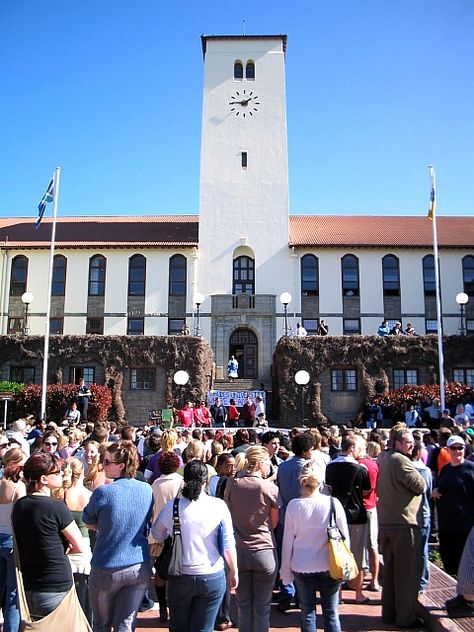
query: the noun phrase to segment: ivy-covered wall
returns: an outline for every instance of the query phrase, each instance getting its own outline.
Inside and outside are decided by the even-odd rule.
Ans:
[[[102,367],[104,377],[103,382],[111,388],[115,417],[118,422],[137,421],[140,417],[135,410],[127,410],[124,404],[124,390],[129,391],[129,383],[124,380],[124,374],[132,367],[155,367],[165,374],[165,380],[157,380],[156,386],[158,390],[153,395],[156,407],[162,407],[178,399],[189,398],[194,401],[205,396],[211,384],[213,369],[213,354],[208,342],[202,338],[187,336],[100,336],[96,335],[78,336],[50,336],[48,372],[48,383],[68,383],[69,367],[75,365],[94,364]],[[43,359],[44,337],[37,336],[9,335],[0,337],[0,369],[13,365],[41,364]],[[189,375],[189,382],[185,387],[178,389],[173,382],[173,375],[178,370],[186,370]],[[147,394],[146,390],[137,393]]]
[[[274,403],[280,422],[287,426],[299,423],[301,416],[301,391],[293,379],[299,369],[307,370],[311,378],[304,392],[304,414],[311,425],[328,421],[337,422],[355,419],[364,404],[374,397],[388,391],[392,387],[393,369],[417,368],[419,381],[428,384],[438,383],[438,349],[436,336],[330,336],[326,337],[309,336],[301,338],[293,337],[281,338],[276,347],[273,358],[273,383]],[[474,368],[474,337],[448,336],[443,339],[445,378],[451,382],[454,368]],[[331,392],[331,369],[357,369],[357,392],[346,397],[347,406],[343,416],[335,404],[341,400],[341,393]]]

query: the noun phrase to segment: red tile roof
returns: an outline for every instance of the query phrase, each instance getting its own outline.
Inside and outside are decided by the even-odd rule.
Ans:
[[[62,248],[111,247],[165,247],[198,246],[198,220],[196,216],[175,216],[137,216],[65,217],[58,219],[56,230],[56,245]],[[0,245],[6,245],[10,248],[27,247],[49,247],[52,219],[44,219],[36,231],[34,218],[0,218]]]
[[[403,248],[431,247],[433,243],[432,222],[425,216],[320,216],[290,216],[290,233],[289,242],[291,246],[326,247],[397,247]],[[438,216],[437,223],[438,245],[442,247],[457,247],[474,248],[474,217],[442,217]]]
[[[359,247],[426,248],[432,246],[432,223],[426,216],[328,216],[292,215],[289,219],[289,246],[326,248],[337,247]],[[199,217],[190,215],[174,216],[103,216],[63,217],[58,220],[56,240],[58,248],[83,248],[98,247],[105,248],[134,247],[138,248],[198,246]],[[40,248],[49,247],[51,219],[44,219],[38,230],[34,228],[34,218],[0,218],[0,246],[12,248]],[[437,217],[438,241],[440,247],[474,249],[474,217]]]

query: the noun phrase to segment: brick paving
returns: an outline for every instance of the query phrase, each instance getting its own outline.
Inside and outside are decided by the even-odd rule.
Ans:
[[[419,596],[419,613],[427,622],[427,627],[419,628],[419,632],[429,630],[433,632],[474,632],[474,618],[451,620],[443,608],[445,601],[455,595],[455,581],[436,566],[430,564],[430,582],[427,592]],[[339,607],[342,632],[402,632],[399,628],[383,623],[381,619],[381,608],[380,593],[365,591],[371,602],[364,604],[356,604],[354,598],[354,591],[344,590],[342,594],[342,602]],[[283,614],[278,612],[274,603],[272,607],[270,632],[299,632],[299,611],[295,609]],[[154,609],[139,615],[136,632],[145,632],[152,629],[163,630],[169,629],[167,624],[160,624],[158,617],[158,610]],[[322,631],[322,618],[319,604],[317,610],[318,631]],[[235,603],[231,603],[231,614],[236,612]],[[235,632],[238,628],[232,628]]]

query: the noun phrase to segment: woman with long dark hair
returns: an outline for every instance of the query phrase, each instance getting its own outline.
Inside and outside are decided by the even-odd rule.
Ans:
[[[52,497],[52,492],[58,490],[62,484],[62,462],[56,455],[38,451],[25,462],[23,469],[25,481],[27,485],[27,495],[16,502],[12,514],[12,524],[17,544],[27,601],[32,619],[41,619],[54,610],[62,601],[72,586],[73,582],[71,566],[66,553],[81,553],[83,549],[83,539],[71,513],[63,502]]]
[[[212,632],[218,609],[225,591],[224,557],[229,567],[228,580],[230,589],[236,589],[238,582],[235,543],[229,510],[223,500],[208,496],[205,491],[208,478],[208,470],[202,461],[194,459],[187,463],[184,469],[184,485],[178,506],[181,534],[183,546],[182,575],[169,577],[167,587],[167,597],[170,610],[170,632],[190,632],[195,629],[204,632]],[[163,542],[173,531],[173,501],[169,501],[162,510],[152,528],[152,535],[158,541]]]

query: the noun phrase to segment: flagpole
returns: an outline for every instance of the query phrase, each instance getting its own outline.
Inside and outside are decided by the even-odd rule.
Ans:
[[[61,168],[57,167],[54,174],[53,181],[53,218],[50,249],[49,268],[46,315],[45,324],[42,384],[41,411],[41,420],[46,420],[46,406],[47,384],[48,371],[49,351],[50,323],[51,303],[52,285],[54,262],[56,227],[57,212],[59,195],[59,185]]]
[[[444,364],[443,343],[442,320],[440,292],[439,264],[437,230],[436,205],[436,183],[434,166],[430,165],[429,167],[431,186],[431,199],[429,217],[432,222],[433,244],[434,266],[435,275],[436,297],[437,327],[438,349],[439,371],[440,398],[441,402],[441,411],[445,410],[445,385]]]

